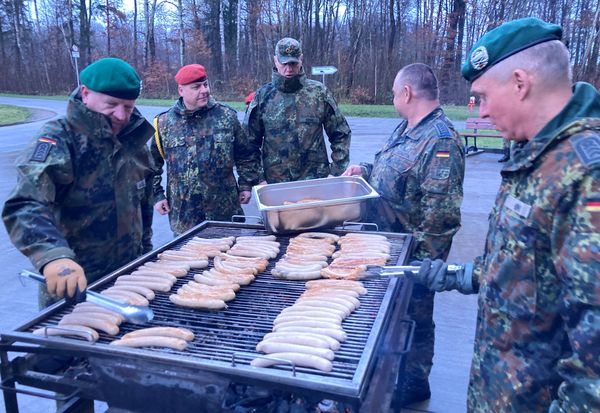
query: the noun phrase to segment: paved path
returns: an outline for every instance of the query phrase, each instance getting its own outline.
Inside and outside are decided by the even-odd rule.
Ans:
[[[405,411],[460,413],[465,412],[466,390],[472,351],[476,311],[476,296],[465,296],[453,292],[437,294],[434,318],[437,326],[436,353],[431,377],[432,399]],[[449,260],[458,262],[470,260],[482,252],[487,225],[487,216],[493,203],[500,180],[499,171],[501,166],[496,161],[498,155],[485,153],[468,158],[465,185],[465,198],[462,208],[462,227],[455,237]],[[29,261],[14,248],[8,239],[4,226],[0,224],[0,253],[3,258],[3,285],[0,291],[0,331],[13,328],[34,317],[37,312],[36,286],[29,283],[23,286],[16,275],[21,268],[31,268]],[[398,118],[348,118],[353,134],[351,153],[351,163],[371,162],[375,153],[379,149],[398,123]],[[0,199],[3,203],[17,179],[13,164],[16,156],[25,146],[44,122],[40,121],[31,123],[0,128]],[[0,97],[0,103],[33,107],[62,114],[66,105],[64,101]],[[22,413],[35,413],[52,411],[53,403],[27,397],[19,396]],[[172,238],[166,217],[156,215],[153,226],[155,247],[161,245]],[[154,107],[140,107],[141,112],[149,119],[166,108]],[[251,205],[245,208],[247,215],[257,215],[256,206]],[[0,392],[0,413],[4,410],[2,396]]]

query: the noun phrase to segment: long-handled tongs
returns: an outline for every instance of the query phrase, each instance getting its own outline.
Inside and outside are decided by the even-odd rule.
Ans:
[[[153,311],[148,307],[131,305],[115,300],[92,291],[86,290],[87,291],[77,293],[77,301],[88,301],[113,311],[123,316],[125,320],[135,324],[143,324],[151,321],[154,317]],[[44,284],[46,283],[45,278],[40,274],[26,270],[21,270],[20,275]]]
[[[415,274],[419,272],[420,266],[367,266],[367,271],[359,278],[364,279],[382,278],[391,277],[400,277],[405,276],[405,272],[411,272]],[[447,266],[447,274],[454,274],[459,271],[464,269],[464,265],[453,264]]]

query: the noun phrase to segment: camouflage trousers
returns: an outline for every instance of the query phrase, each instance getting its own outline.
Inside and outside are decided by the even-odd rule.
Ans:
[[[433,363],[434,350],[435,326],[433,319],[433,310],[435,293],[430,291],[423,286],[414,284],[410,303],[408,309],[408,315],[415,323],[415,330],[411,349],[407,356],[407,360],[405,370],[405,377],[410,382],[427,382]]]

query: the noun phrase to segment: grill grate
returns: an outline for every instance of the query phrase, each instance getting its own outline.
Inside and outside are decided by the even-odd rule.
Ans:
[[[271,260],[266,270],[256,276],[256,280],[248,286],[242,286],[235,299],[228,303],[228,309],[215,312],[188,309],[175,306],[168,298],[170,293],[156,292],[156,297],[150,305],[156,316],[148,325],[138,326],[123,322],[118,336],[112,337],[101,333],[99,343],[107,344],[126,333],[139,328],[154,326],[184,327],[194,331],[195,339],[184,352],[156,347],[151,351],[193,358],[231,363],[233,353],[255,353],[255,345],[271,330],[273,321],[283,308],[291,306],[304,290],[304,282],[280,280],[271,276],[270,271],[285,252],[290,238],[279,235],[276,240],[281,243],[279,257]],[[353,379],[389,284],[388,279],[363,280],[369,294],[360,298],[361,306],[343,321],[342,327],[346,331],[348,339],[335,354],[332,371],[327,373],[305,368],[297,368],[297,371],[316,375],[349,380]],[[182,236],[168,247],[179,249],[187,240],[196,235],[207,238],[248,235],[268,235],[264,230],[224,225],[210,225]],[[392,244],[391,262],[395,263],[405,257],[407,236],[403,234],[384,233]],[[62,316],[72,311],[73,306],[65,306],[32,326],[29,330],[57,323]],[[177,280],[171,291],[175,291],[184,284],[193,279],[194,274],[201,272],[205,269],[191,271],[184,277]],[[136,269],[129,267],[111,276],[110,280],[93,290],[100,291],[113,285],[117,276]],[[249,364],[251,356],[235,360],[239,364]],[[136,262],[137,266],[155,259],[156,253],[141,262]],[[348,231],[329,231],[341,235]],[[285,366],[273,368],[290,370]]]

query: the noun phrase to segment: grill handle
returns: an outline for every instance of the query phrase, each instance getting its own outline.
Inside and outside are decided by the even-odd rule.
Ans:
[[[261,217],[250,215],[232,215],[231,220],[232,223],[240,222],[242,223],[246,222],[250,218],[256,220],[257,224],[264,225],[263,219]]]
[[[408,331],[404,345],[402,350],[399,351],[394,353],[395,354],[402,355],[406,355],[411,349],[414,336],[414,333],[416,324],[413,320],[407,319],[402,319],[398,322],[409,325],[408,326]]]
[[[379,228],[377,224],[368,222],[360,222],[348,221],[344,221],[342,225],[342,230],[346,230],[346,226],[349,225],[360,225],[362,226],[360,230],[362,231],[366,231],[365,227],[373,227],[375,232],[379,232]]]

